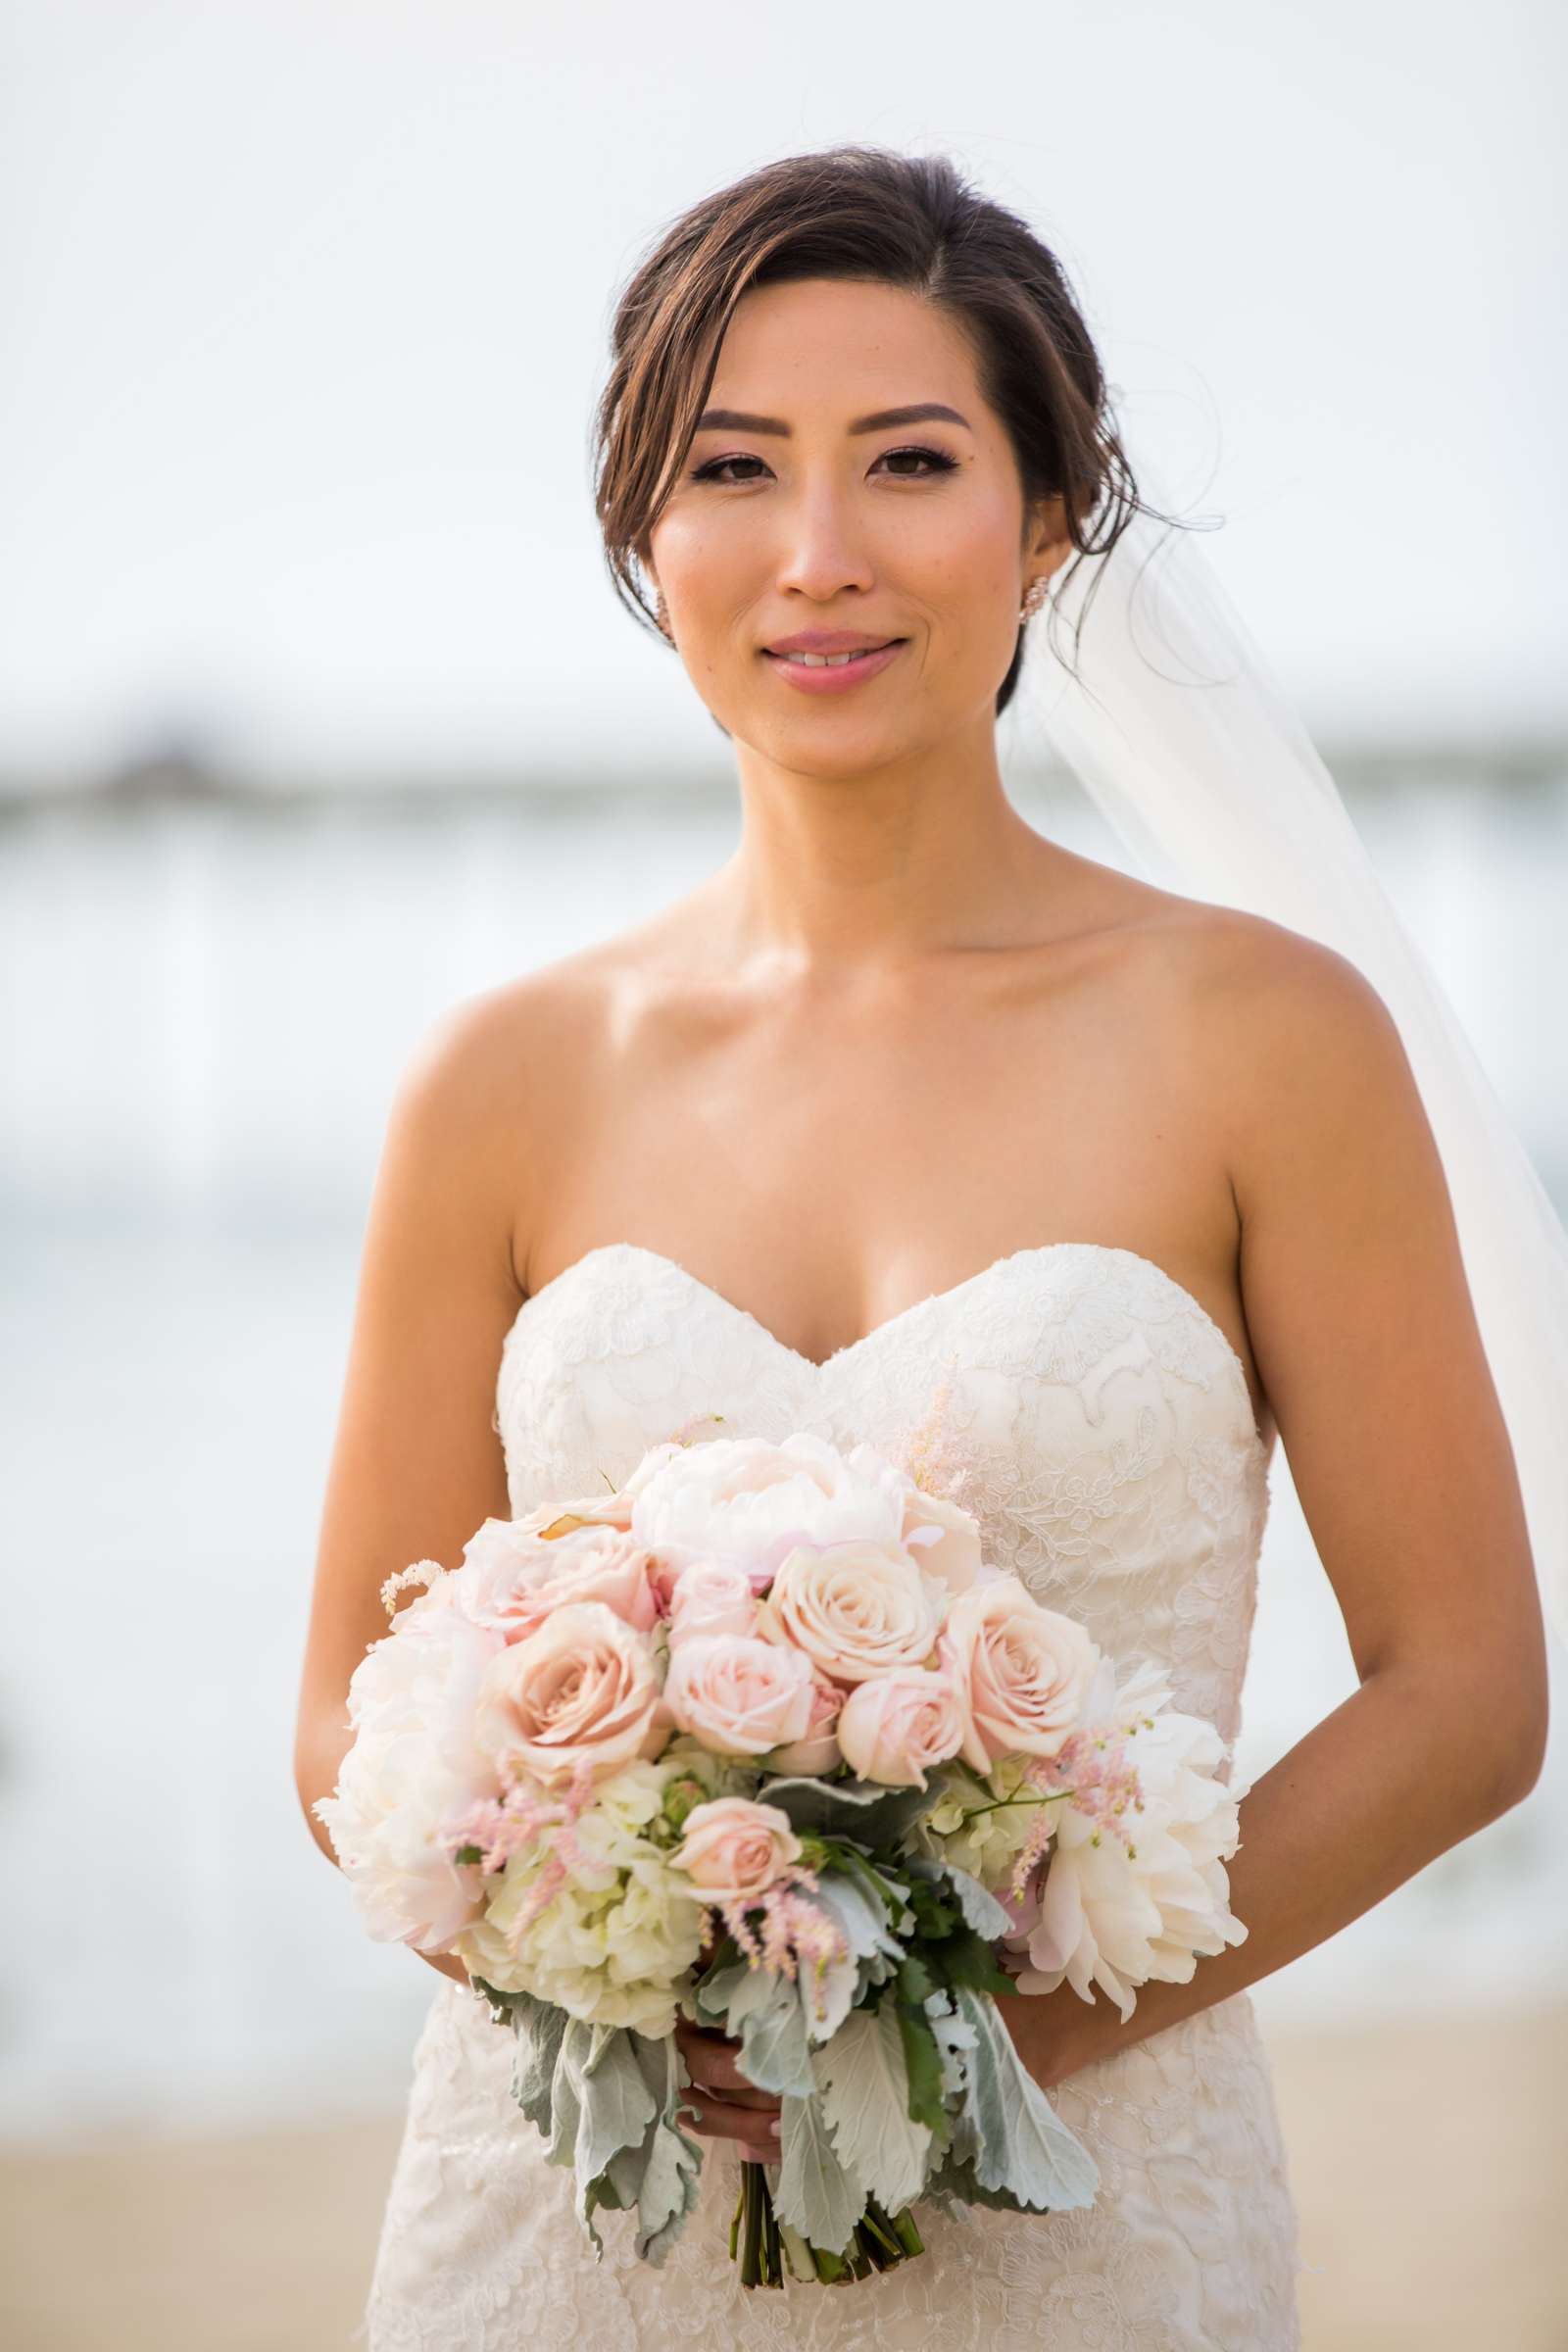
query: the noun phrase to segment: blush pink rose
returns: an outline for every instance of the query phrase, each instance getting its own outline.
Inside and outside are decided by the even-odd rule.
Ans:
[[[778,1632],[837,1683],[856,1683],[896,1668],[920,1664],[932,1652],[938,1635],[939,1595],[914,1557],[896,1543],[849,1542],[818,1548],[796,1547],[781,1563],[763,1605]]]
[[[809,1660],[801,1652],[772,1642],[731,1635],[698,1637],[672,1646],[663,1696],[676,1725],[710,1750],[724,1755],[759,1755],[804,1738],[812,1710],[812,1678]]]
[[[737,1563],[725,1561],[699,1561],[683,1569],[675,1579],[669,1598],[669,1639],[672,1646],[695,1638],[728,1635],[753,1638],[758,1627],[754,1588],[746,1570]]]
[[[670,1853],[671,1864],[687,1873],[695,1889],[712,1903],[756,1902],[800,1860],[803,1848],[787,1815],[777,1807],[734,1796],[701,1803],[686,1818],[682,1842]]]
[[[981,1774],[1006,1753],[1054,1756],[1076,1725],[1101,1653],[1080,1623],[1038,1604],[1015,1576],[1002,1575],[956,1596],[944,1622],[940,1649],[942,1661],[958,1682],[965,1726],[961,1754]]]
[[[836,1732],[845,1758],[858,1778],[890,1786],[927,1788],[926,1772],[957,1754],[965,1740],[966,1718],[957,1678],[949,1671],[907,1668],[859,1683],[845,1701]]]
[[[533,1633],[504,1648],[488,1663],[475,1702],[474,1742],[506,1782],[527,1774],[547,1784],[568,1779],[585,1766],[597,1777],[658,1754],[667,1741],[670,1726],[649,1642],[602,1601],[556,1606]]]
[[[843,1758],[835,1728],[846,1696],[842,1689],[813,1666],[811,1690],[811,1712],[801,1740],[779,1746],[768,1758],[768,1768],[777,1774],[818,1776],[831,1772]]]
[[[658,1613],[649,1553],[612,1522],[579,1522],[559,1536],[546,1537],[515,1522],[488,1518],[465,1547],[464,1564],[457,1574],[457,1603],[472,1623],[503,1632],[511,1642],[527,1637],[553,1610],[569,1603],[601,1602],[638,1632],[650,1631]]]

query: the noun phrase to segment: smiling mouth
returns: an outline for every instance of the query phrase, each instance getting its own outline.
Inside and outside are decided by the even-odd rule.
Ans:
[[[832,655],[790,653],[779,654],[766,647],[762,650],[771,659],[803,666],[823,667],[839,667],[851,664],[903,642],[901,638],[893,638],[875,646],[865,646],[844,653]]]

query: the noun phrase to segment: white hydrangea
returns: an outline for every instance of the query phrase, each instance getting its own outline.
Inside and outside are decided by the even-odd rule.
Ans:
[[[684,1750],[634,1764],[602,1783],[572,1831],[572,1853],[562,1882],[513,1945],[509,1932],[556,1856],[557,1839],[548,1838],[512,1856],[493,1884],[484,1916],[467,1929],[455,1946],[470,1971],[500,1990],[524,1990],[580,2018],[662,2036],[673,2030],[678,1985],[699,1955],[704,1912],[685,1875],[669,1865],[672,1824],[665,1798],[671,1783],[692,1776],[705,1795],[728,1776],[710,1759]]]
[[[941,1795],[923,1820],[924,1840],[929,1851],[1000,1893],[1010,1880],[1017,1857],[1038,1823],[1039,1809],[1021,1786],[1033,1758],[1020,1755],[1000,1760],[984,1780],[956,1762],[943,1767],[931,1777],[941,1784]]]

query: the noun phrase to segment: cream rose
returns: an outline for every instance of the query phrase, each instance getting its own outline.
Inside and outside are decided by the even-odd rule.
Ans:
[[[674,1866],[684,1871],[705,1899],[714,1902],[755,1902],[800,1859],[803,1849],[787,1815],[780,1808],[733,1795],[697,1805],[686,1819],[682,1840],[669,1857]]]
[[[680,1572],[671,1589],[669,1602],[669,1639],[672,1646],[693,1639],[725,1635],[752,1638],[756,1633],[757,1611],[752,1580],[740,1564],[723,1561],[698,1561]]]
[[[712,1752],[727,1755],[758,1755],[804,1737],[813,1709],[811,1664],[804,1653],[773,1642],[730,1635],[697,1637],[672,1647],[663,1697],[677,1726]]]
[[[656,1755],[667,1740],[670,1725],[648,1642],[602,1601],[556,1606],[535,1631],[493,1657],[480,1683],[475,1708],[474,1740],[505,1781],[527,1773],[547,1783],[564,1780],[586,1765],[596,1776]]]
[[[944,1623],[940,1647],[942,1662],[957,1679],[966,1728],[961,1753],[976,1771],[984,1774],[997,1758],[1015,1752],[1052,1757],[1078,1721],[1101,1652],[1077,1621],[1040,1605],[1013,1575],[982,1583],[955,1597]]]
[[[959,1683],[952,1672],[918,1667],[900,1670],[859,1683],[847,1697],[838,1721],[837,1738],[845,1759],[859,1778],[886,1785],[925,1788],[927,1771],[956,1755],[964,1740],[966,1725]]]
[[[854,1684],[894,1669],[922,1663],[937,1642],[938,1597],[915,1559],[895,1543],[851,1542],[816,1549],[796,1548],[781,1562],[763,1606],[783,1639],[801,1649],[834,1682]]]

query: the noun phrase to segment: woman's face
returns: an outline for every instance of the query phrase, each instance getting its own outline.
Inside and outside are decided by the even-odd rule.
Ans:
[[[994,717],[995,696],[1015,652],[1020,600],[1031,578],[1067,556],[1059,502],[1047,503],[1026,539],[1022,485],[1006,430],[982,398],[973,356],[960,328],[926,299],[884,283],[813,279],[759,288],[743,298],[725,335],[709,400],[674,490],[650,537],[649,556],[674,639],[703,701],[731,737],[796,772],[853,772],[908,755]],[[791,664],[779,642],[814,631],[896,643],[893,652],[840,668]]]

